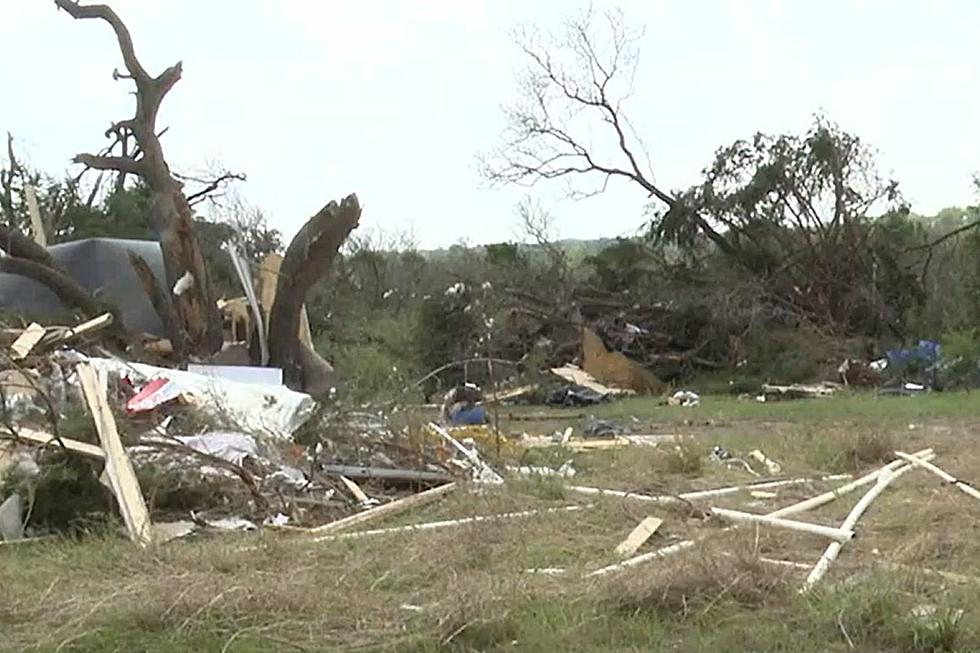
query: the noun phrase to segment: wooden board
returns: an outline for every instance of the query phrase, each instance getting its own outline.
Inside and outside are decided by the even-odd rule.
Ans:
[[[436,500],[456,489],[456,483],[450,483],[423,492],[388,503],[309,530],[308,532],[319,535],[341,531],[388,516],[396,515],[416,507],[423,506]]]
[[[59,447],[58,439],[54,435],[38,431],[23,427],[17,427],[17,438],[27,440],[43,446]],[[66,438],[61,438],[61,442],[63,443],[66,450],[70,451],[98,459],[104,459],[105,455],[103,450],[99,446]]]
[[[46,329],[36,322],[30,324],[20,335],[11,346],[13,360],[20,360],[26,357],[45,335]]]
[[[25,198],[31,223],[31,234],[35,242],[42,247],[47,247],[47,235],[41,218],[35,190],[32,185],[28,184],[24,186]]]
[[[629,556],[636,552],[658,529],[663,523],[662,519],[655,517],[646,517],[633,530],[615,549],[616,553],[622,556]]]
[[[92,413],[105,457],[106,464],[105,471],[132,540],[140,546],[145,547],[152,543],[152,530],[149,514],[130,460],[120,439],[114,419],[106,397],[107,391],[105,376],[98,377],[95,370],[87,362],[79,365],[76,369],[86,401]]]

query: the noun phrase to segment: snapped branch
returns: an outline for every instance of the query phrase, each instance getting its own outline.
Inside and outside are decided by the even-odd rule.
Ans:
[[[142,168],[139,160],[124,156],[107,156],[88,154],[83,153],[75,156],[73,160],[76,163],[85,165],[87,169],[102,170],[112,170],[128,174],[138,175],[142,174]]]

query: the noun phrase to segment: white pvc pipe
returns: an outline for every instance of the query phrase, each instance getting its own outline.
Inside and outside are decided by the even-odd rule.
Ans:
[[[854,538],[854,531],[791,520],[776,518],[744,512],[713,507],[711,510],[713,514],[728,520],[736,522],[759,524],[822,536],[842,543]]]
[[[531,510],[483,516],[477,516],[402,526],[353,532],[342,534],[324,536],[313,539],[312,542],[324,542],[403,532],[433,530],[454,527],[474,523],[526,517],[542,514],[561,512],[571,512],[591,508],[593,504],[575,505],[545,509]]]
[[[857,502],[840,527],[846,530],[852,530],[858,520],[873,502],[887,487],[892,481],[916,467],[914,465],[902,463],[907,465],[894,470],[887,469],[880,474],[875,485]],[[837,557],[843,545],[839,542],[831,542],[808,576],[801,591],[806,592],[814,586],[826,573],[830,565]]]
[[[943,470],[927,461],[896,450],[895,455],[913,464],[929,471],[936,475],[948,483],[952,484],[966,494],[976,499],[980,499],[980,492],[969,484],[961,481]]]
[[[843,495],[861,487],[874,483],[885,470],[893,471],[905,464],[902,460],[896,460],[883,467],[838,488],[772,512],[766,515],[772,517],[781,517],[811,510],[831,502]],[[932,449],[925,449],[913,455],[927,461],[934,456]]]

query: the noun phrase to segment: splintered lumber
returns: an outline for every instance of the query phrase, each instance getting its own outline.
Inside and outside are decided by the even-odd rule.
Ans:
[[[897,450],[894,454],[902,459],[931,472],[948,483],[952,484],[966,494],[976,499],[980,499],[980,492],[969,484],[956,478],[933,464],[927,461]]]
[[[58,337],[58,342],[66,341],[110,326],[113,322],[113,315],[110,313],[106,313],[82,323],[74,327],[69,328],[66,332]]]
[[[51,446],[60,447],[62,444],[66,450],[84,455],[101,460],[105,458],[105,453],[99,446],[66,438],[58,438],[53,435],[23,427],[17,427],[17,438],[39,444],[42,446]]]
[[[603,575],[642,564],[648,561],[656,559],[663,558],[691,547],[695,544],[695,540],[685,540],[669,545],[648,553],[643,554],[599,569],[587,574],[586,577],[594,577]]]
[[[822,536],[840,542],[846,542],[854,537],[854,531],[791,520],[776,518],[744,512],[713,507],[711,509],[712,513],[727,520],[734,522],[759,524]]]
[[[748,456],[761,463],[766,469],[768,474],[775,475],[782,473],[782,467],[776,462],[769,458],[760,450],[757,449],[749,452]]]
[[[86,401],[92,413],[105,457],[105,472],[132,540],[140,546],[145,547],[152,543],[152,531],[150,519],[133,467],[120,439],[114,419],[107,401],[105,376],[98,377],[95,370],[88,363],[82,363],[76,369]]]
[[[41,218],[35,188],[30,184],[24,184],[24,194],[31,224],[31,234],[35,242],[42,247],[47,247],[47,235]]]
[[[538,515],[579,511],[593,507],[593,504],[585,504],[514,512],[482,516],[475,516],[463,518],[430,522],[394,527],[323,536],[315,538],[313,542],[323,542],[358,538],[395,533],[434,530],[455,527],[475,523],[528,517]]]
[[[371,501],[367,494],[361,489],[359,485],[345,476],[341,475],[339,478],[351,494],[360,505],[367,505]]]
[[[344,530],[388,516],[399,514],[408,510],[428,504],[456,489],[456,483],[450,483],[367,510],[311,529],[307,532],[314,534],[321,535],[333,533]]]
[[[41,340],[44,336],[46,332],[45,328],[36,322],[30,324],[11,345],[12,357],[15,360],[19,360],[24,359]]]
[[[886,469],[879,475],[875,484],[855,505],[845,519],[841,526],[842,530],[853,530],[858,520],[873,502],[887,487],[893,481],[900,476],[915,468],[915,465],[909,464],[903,462],[904,467],[900,467],[894,470]],[[823,578],[832,562],[838,557],[843,544],[835,541],[829,545],[808,576],[801,591],[806,593],[818,582]]]
[[[876,481],[880,475],[887,471],[893,471],[905,464],[902,460],[896,460],[883,467],[842,486],[822,494],[777,510],[766,515],[770,517],[782,517],[812,510],[831,502],[847,493]],[[924,460],[931,460],[934,456],[932,448],[919,451],[914,456]]]
[[[616,553],[622,556],[629,556],[635,553],[659,528],[663,523],[662,519],[655,517],[645,517],[633,530],[615,549]]]

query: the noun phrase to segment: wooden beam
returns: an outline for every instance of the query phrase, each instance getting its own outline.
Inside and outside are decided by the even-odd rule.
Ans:
[[[106,377],[98,374],[89,363],[81,363],[76,369],[86,401],[92,414],[105,456],[106,465],[105,471],[132,540],[143,548],[152,544],[152,529],[149,514],[132,465],[119,436],[114,418],[108,403]]]
[[[626,538],[615,549],[616,553],[622,556],[629,556],[635,553],[659,528],[663,523],[662,519],[655,517],[646,517],[640,522]]]
[[[399,514],[408,510],[428,504],[457,489],[456,483],[450,483],[373,508],[309,530],[307,532],[318,535],[334,533],[389,516]]]

